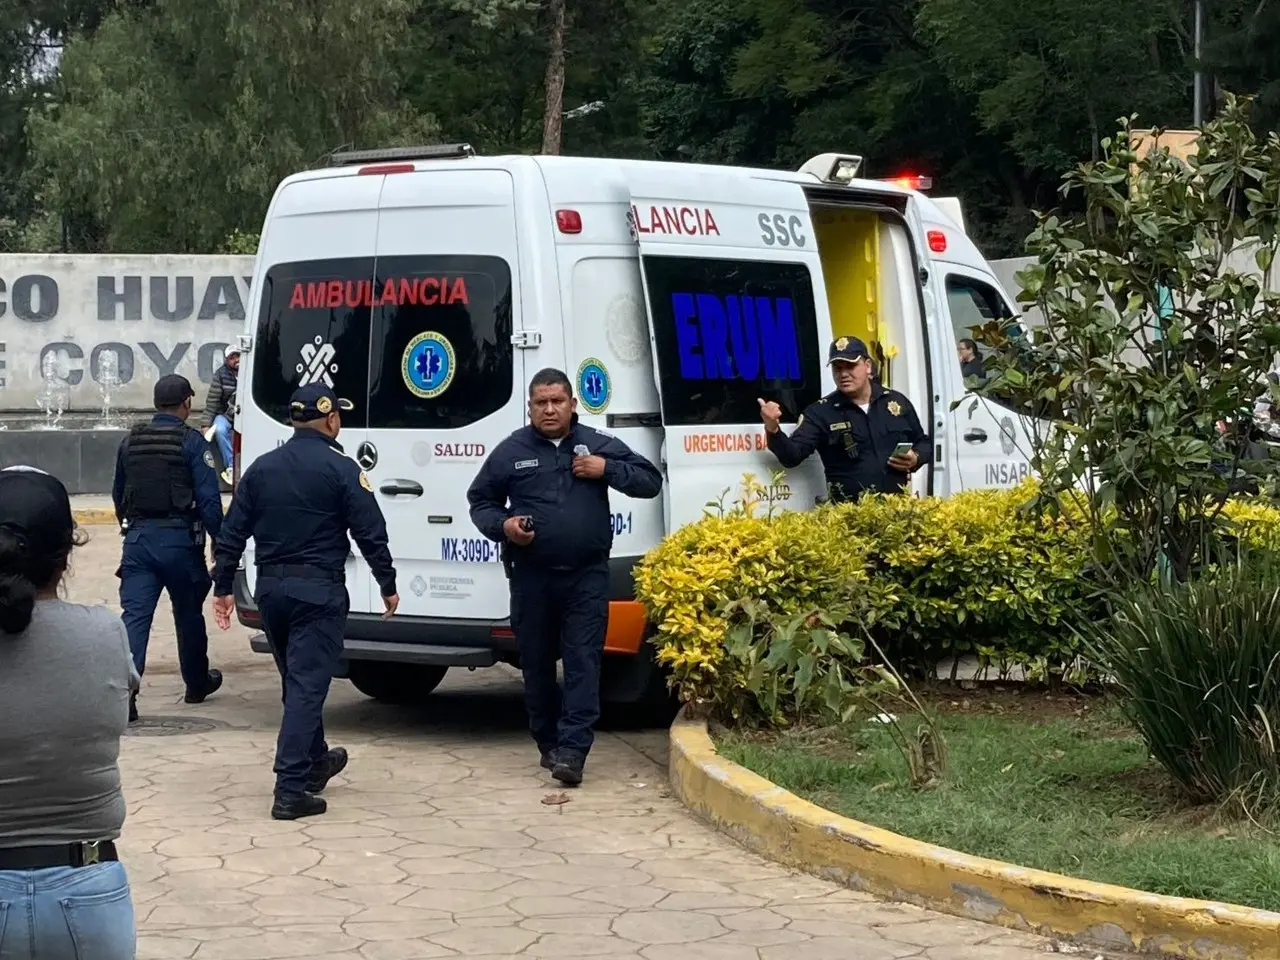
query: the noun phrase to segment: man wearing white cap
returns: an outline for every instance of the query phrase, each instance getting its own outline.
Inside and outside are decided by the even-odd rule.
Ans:
[[[225,483],[231,483],[232,453],[232,437],[235,397],[238,385],[238,372],[240,360],[239,348],[233,344],[227,346],[224,353],[225,363],[214,373],[206,398],[201,426],[206,438],[216,442],[221,458],[223,469],[221,477]],[[214,437],[208,437],[211,429]]]

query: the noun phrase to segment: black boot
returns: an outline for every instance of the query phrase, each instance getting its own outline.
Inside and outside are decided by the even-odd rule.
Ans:
[[[322,798],[306,793],[293,795],[276,793],[271,810],[271,818],[278,820],[294,820],[324,814],[327,809],[326,801]]]
[[[311,794],[319,794],[324,790],[330,780],[345,769],[349,760],[348,752],[343,748],[337,747],[331,749],[319,760],[314,764],[307,780],[307,792]]]
[[[130,724],[138,722],[139,716],[137,706],[137,694],[131,694],[129,701],[128,721]]]
[[[568,786],[576,786],[582,783],[585,759],[582,755],[570,750],[559,750],[554,757],[551,772],[554,779]]]
[[[188,704],[197,704],[202,703],[222,686],[223,676],[219,670],[209,669],[207,676],[207,680],[204,688],[199,690],[188,687],[184,697],[184,702]]]
[[[557,751],[553,749],[541,752],[540,764],[542,768],[549,770],[553,770],[556,761]]]

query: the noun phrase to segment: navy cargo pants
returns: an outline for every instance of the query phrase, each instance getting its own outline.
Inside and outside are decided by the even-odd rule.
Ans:
[[[168,591],[174,618],[181,675],[189,691],[204,691],[208,683],[208,636],[203,611],[212,583],[201,548],[193,541],[190,524],[184,521],[142,520],[133,523],[125,534],[119,573],[122,614],[135,667],[140,675],[144,673],[149,638],[155,611],[162,590]]]
[[[559,570],[520,564],[513,568],[511,582],[511,623],[517,642],[524,683],[524,693],[531,733],[542,753],[557,749],[574,752],[585,758],[593,744],[594,726],[600,715],[600,669],[608,622],[608,568],[606,563],[574,570]],[[564,690],[560,689],[556,676],[556,659],[563,663]]]
[[[345,585],[340,579],[324,579],[259,575],[256,596],[265,634],[282,681],[283,711],[274,766],[277,794],[297,796],[305,792],[307,779],[313,765],[324,757],[328,749],[323,730],[323,709],[333,676],[341,661],[349,600]]]

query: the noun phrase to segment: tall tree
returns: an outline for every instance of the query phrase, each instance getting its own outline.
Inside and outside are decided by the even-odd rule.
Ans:
[[[287,174],[319,164],[330,151],[346,146],[420,142],[436,133],[433,118],[408,109],[401,98],[398,70],[410,54],[406,29],[410,0],[363,0],[358,4],[317,4],[311,0],[156,0],[150,7],[112,12],[92,36],[74,38],[65,49],[54,109],[31,120],[31,136],[47,200],[56,209],[83,211],[103,225],[94,247],[123,252],[204,252],[217,249],[235,229],[257,230],[274,187]]]

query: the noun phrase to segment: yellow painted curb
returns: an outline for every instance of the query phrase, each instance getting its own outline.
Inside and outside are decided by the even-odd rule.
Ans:
[[[79,525],[102,525],[109,524],[113,525],[117,523],[114,510],[110,508],[81,508],[72,510],[75,522]]]
[[[755,852],[849,887],[942,912],[1048,936],[1066,937],[1101,947],[1184,957],[1190,960],[1280,960],[1280,913],[1226,904],[1157,895],[1108,884],[1096,883],[976,857],[904,837],[824,810],[718,755],[704,722],[689,720],[683,711],[670,730],[669,773],[674,792],[690,809]]]

